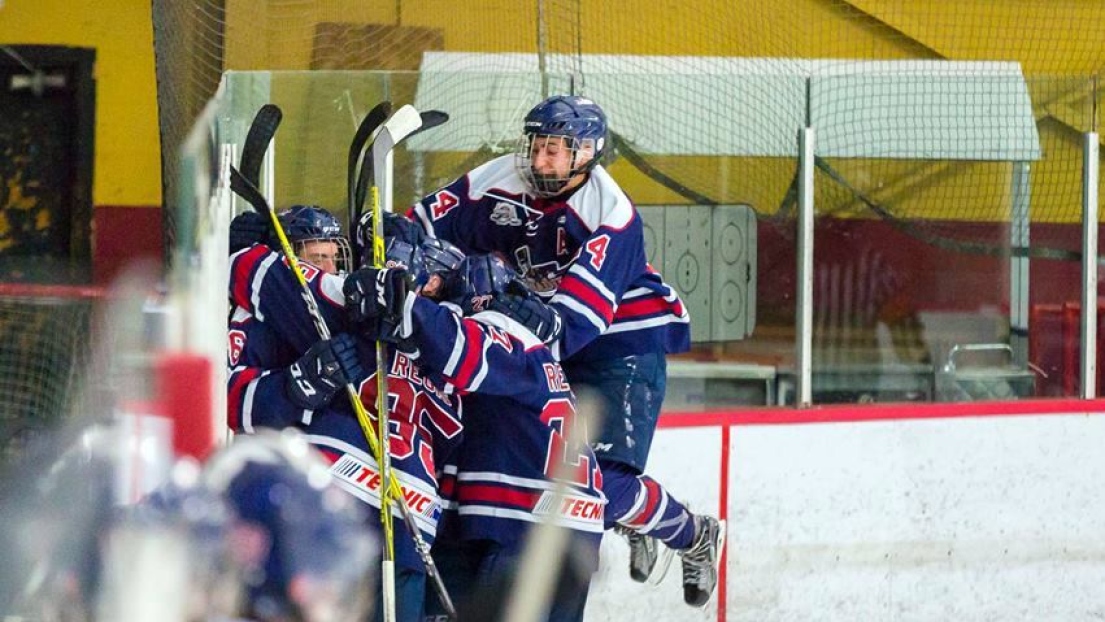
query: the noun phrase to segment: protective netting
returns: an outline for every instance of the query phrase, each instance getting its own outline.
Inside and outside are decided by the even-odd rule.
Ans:
[[[1043,158],[1033,168],[1031,221],[1068,224],[1078,219],[1077,182],[1080,156],[1074,136],[1093,128],[1094,77],[1105,60],[1105,6],[1098,3],[1055,2],[773,1],[765,0],[633,3],[579,0],[538,0],[532,3],[474,2],[459,11],[452,3],[410,0],[393,4],[308,0],[155,2],[154,6],[166,184],[172,185],[175,148],[225,70],[354,69],[418,71],[428,51],[479,53],[487,56],[438,58],[434,71],[501,71],[504,53],[528,55],[510,70],[524,67],[535,84],[518,93],[506,79],[490,90],[486,80],[461,81],[437,99],[454,114],[476,112],[448,105],[476,101],[519,117],[534,97],[551,89],[591,94],[606,104],[632,194],[641,203],[747,203],[764,216],[785,212],[794,160],[761,150],[763,143],[793,146],[793,134],[765,137],[775,127],[758,123],[771,111],[787,107],[789,96],[802,97],[802,80],[780,89],[786,65],[756,67],[716,62],[722,59],[839,59],[963,61],[961,81],[975,80],[990,61],[1012,61],[1025,77]],[[912,114],[894,107],[943,106],[942,114],[962,114],[955,102],[964,92],[922,76],[902,80],[913,69],[889,67],[881,78],[863,77],[825,87],[847,89],[830,97],[838,110],[857,104],[870,109],[862,119],[830,118],[818,130],[852,146],[853,162],[824,161],[818,188],[821,212],[837,216],[887,219],[922,240],[964,252],[1009,253],[1003,228],[960,225],[1009,221],[1009,176],[971,148],[930,158],[880,159],[867,146],[905,142],[909,137],[893,135],[895,121]],[[979,126],[1012,132],[1027,121],[996,91],[984,116],[959,118],[960,135],[933,139],[960,142]],[[310,142],[344,144],[351,123],[295,113]],[[1075,241],[1046,231],[1032,255],[1074,258]],[[414,100],[418,79],[393,76],[379,85],[380,93],[397,101]],[[434,180],[451,177],[470,161],[470,151],[439,156],[430,172]],[[298,184],[329,183],[329,176],[300,166],[301,179],[280,181],[301,194]],[[500,128],[490,125],[482,140],[488,154],[505,148]],[[281,161],[316,162],[310,143]],[[726,70],[746,74],[739,80],[718,79]],[[307,113],[311,110],[309,88],[301,96]],[[809,102],[815,119],[819,100]]]
[[[691,3],[594,0],[472,1],[463,6],[431,0],[379,3],[315,0],[154,3],[162,130],[167,174],[183,133],[224,72],[248,71],[223,98],[220,138],[242,138],[250,117],[263,102],[277,103],[286,113],[274,148],[275,205],[314,202],[345,216],[345,157],[356,123],[380,99],[446,110],[452,121],[412,141],[396,155],[396,209],[515,144],[523,114],[547,93],[570,92],[591,96],[607,110],[613,141],[605,164],[640,207],[750,206],[759,220],[752,232],[749,303],[754,309],[758,341],[714,347],[702,356],[761,361],[784,369],[794,358],[797,129],[809,125],[816,133],[815,205],[818,231],[814,278],[816,361],[827,365],[921,363],[929,377],[955,343],[1020,340],[1043,303],[1064,304],[1076,298],[1081,242],[1083,133],[1099,129],[1097,77],[1105,63],[1105,4],[1075,0],[1014,2],[911,0],[706,0]],[[709,244],[683,244],[695,262],[678,262],[670,239],[656,239],[667,245],[666,263],[657,266],[689,302],[695,342],[731,341],[702,318],[716,317],[721,282],[702,293],[703,276],[726,275]],[[1059,374],[1047,352],[1052,335],[1032,335],[1035,364]],[[178,202],[174,175],[166,174],[166,203]],[[686,230],[686,240],[714,240],[712,232]],[[877,288],[861,281],[876,273]]]
[[[29,286],[0,284],[0,386],[0,464],[36,434],[63,421],[81,405],[82,385],[91,359],[92,337],[91,325],[96,297],[83,288],[52,287],[49,292]]]

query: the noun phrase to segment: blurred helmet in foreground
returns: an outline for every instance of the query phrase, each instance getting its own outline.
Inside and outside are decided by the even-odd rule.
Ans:
[[[311,622],[363,621],[371,604],[369,583],[373,567],[375,544],[358,501],[333,486],[326,462],[297,431],[289,430],[238,436],[233,443],[213,456],[205,467],[204,482],[225,498],[238,518],[232,545],[246,561],[245,578],[247,601],[243,614],[257,620],[300,620]]]

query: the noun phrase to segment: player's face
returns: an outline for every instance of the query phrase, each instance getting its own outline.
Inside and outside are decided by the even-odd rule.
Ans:
[[[573,148],[573,140],[562,136],[549,136],[543,135],[534,137],[531,147],[530,158],[534,178],[561,182],[559,192],[567,191],[580,185],[586,178],[584,173],[571,174],[574,166],[577,170],[589,161],[594,153],[591,141],[583,141],[587,143],[581,148]]]
[[[434,300],[438,300],[443,292],[444,282],[444,278],[439,274],[436,273],[431,275],[426,283],[419,292],[421,295]]]
[[[303,243],[302,248],[299,254],[299,258],[331,274],[337,274],[338,270],[338,258],[339,250],[337,242],[322,240],[313,240]]]
[[[572,159],[572,152],[565,137],[555,136],[536,136],[533,141],[531,149],[531,161],[534,172],[540,175],[560,179],[566,179],[571,169]]]

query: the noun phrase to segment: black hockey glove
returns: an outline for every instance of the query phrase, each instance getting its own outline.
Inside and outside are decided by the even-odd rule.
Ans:
[[[318,410],[328,405],[339,391],[349,382],[357,384],[368,377],[359,360],[355,343],[352,337],[346,334],[337,334],[331,340],[319,340],[295,363],[289,368],[288,389],[289,396],[296,405],[309,410]]]
[[[385,211],[383,215],[383,236],[388,237],[395,237],[409,244],[414,247],[418,247],[426,239],[426,235],[421,225],[399,214]],[[357,242],[362,249],[372,250],[372,211],[370,210],[362,215],[356,230]]]
[[[230,224],[229,235],[229,250],[231,254],[257,243],[265,244],[272,247],[271,224],[266,216],[254,211],[248,211],[240,214],[234,218]]]
[[[404,335],[402,330],[405,308],[409,298],[414,296],[414,287],[409,273],[403,268],[380,269],[372,268],[362,268],[350,274],[344,282],[343,290],[346,300],[345,305],[347,313],[352,322],[360,327],[367,339],[378,339],[398,343]]]
[[[535,295],[519,295],[502,293],[495,295],[488,306],[489,310],[501,313],[516,320],[536,335],[543,343],[547,345],[559,339],[563,332],[563,325],[561,316],[555,308],[543,302]]]

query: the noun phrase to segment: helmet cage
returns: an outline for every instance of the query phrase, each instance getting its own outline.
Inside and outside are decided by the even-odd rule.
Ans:
[[[565,135],[524,133],[518,145],[515,157],[515,164],[519,173],[533,194],[540,197],[550,197],[562,193],[572,178],[590,172],[599,161],[597,155],[602,139],[585,138],[581,139]],[[546,144],[553,140],[563,140],[564,146],[570,153],[569,167],[566,174],[544,173],[537,171],[534,167],[534,154],[536,150],[545,148]]]
[[[349,241],[343,236],[330,238],[326,237],[304,239],[293,244],[298,259],[314,265],[321,263],[320,259],[327,259],[329,257],[312,259],[311,254],[306,252],[307,244],[311,242],[325,242],[334,243],[337,248],[333,260],[339,274],[344,274],[349,272],[352,265],[352,252]]]

